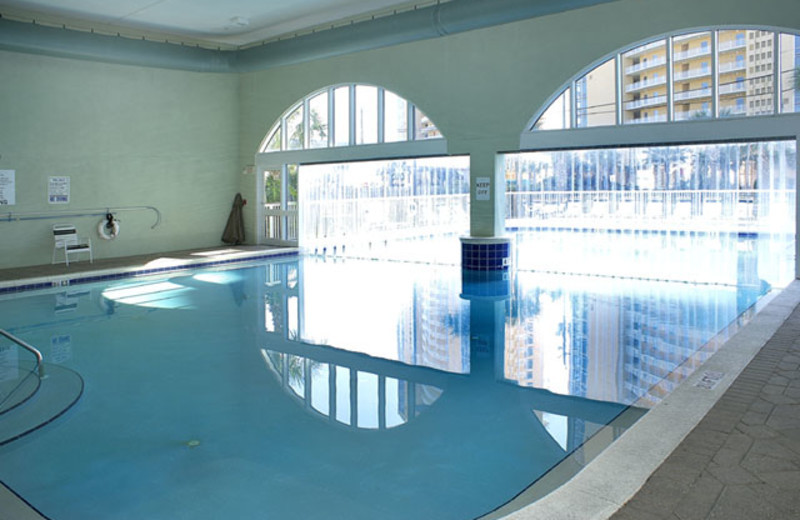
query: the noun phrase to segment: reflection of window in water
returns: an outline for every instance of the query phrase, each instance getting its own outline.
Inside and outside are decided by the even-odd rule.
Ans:
[[[288,393],[304,402],[306,408],[336,423],[360,429],[388,429],[404,424],[424,412],[434,404],[443,393],[441,389],[430,385],[420,384],[328,363],[324,363],[305,357],[262,349],[262,355],[267,366]]]

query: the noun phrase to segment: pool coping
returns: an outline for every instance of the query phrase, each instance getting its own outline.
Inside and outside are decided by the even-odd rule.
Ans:
[[[506,520],[530,520],[546,518],[550,520],[607,520],[636,494],[648,479],[708,413],[744,369],[786,320],[800,303],[800,281],[795,280],[780,292],[746,324],[742,327],[703,364],[671,393],[655,406],[571,479],[550,493],[533,503],[503,517]],[[709,373],[722,374],[716,385],[708,385],[703,379]]]
[[[299,252],[298,248],[290,247],[281,248],[246,250],[238,250],[232,253],[218,253],[207,257],[193,258],[171,258],[165,261],[167,265],[149,265],[155,262],[149,262],[143,265],[139,264],[124,267],[116,266],[84,269],[70,273],[52,274],[25,277],[13,280],[0,280],[0,297],[26,291],[71,286],[82,284],[171,273],[187,270],[243,263],[265,259],[286,256],[296,256]]]

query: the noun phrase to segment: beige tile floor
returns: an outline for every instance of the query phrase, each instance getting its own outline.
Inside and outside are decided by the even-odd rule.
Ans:
[[[278,254],[296,251],[296,248],[286,247],[254,246],[232,246],[149,254],[127,257],[100,259],[91,263],[87,260],[71,261],[69,267],[63,263],[0,269],[0,288],[53,279],[57,280],[66,279],[78,275],[115,273],[162,267],[189,267],[206,262],[232,259],[245,260],[267,254]]]

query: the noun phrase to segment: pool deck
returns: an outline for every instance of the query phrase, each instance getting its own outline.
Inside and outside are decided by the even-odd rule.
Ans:
[[[571,480],[543,498],[505,517],[509,520],[548,519],[597,520],[800,519],[800,281],[796,281],[773,298],[706,363]],[[156,266],[179,270],[213,262],[246,261],[270,255],[291,254],[295,249],[239,246],[198,251],[186,251],[75,263],[69,266],[49,265],[0,270],[0,289],[37,283],[60,283],[83,276],[109,276],[142,272]],[[42,518],[0,484],[0,519],[4,512],[16,511],[14,518]],[[505,514],[501,508],[492,518]]]

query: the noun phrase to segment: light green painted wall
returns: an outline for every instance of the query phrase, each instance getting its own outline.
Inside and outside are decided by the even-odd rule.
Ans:
[[[472,177],[494,175],[495,152],[519,149],[519,136],[532,116],[556,90],[578,72],[624,46],[664,33],[693,27],[727,25],[765,25],[800,30],[800,3],[795,0],[668,0],[621,0],[612,3],[455,35],[242,75],[241,92],[241,164],[250,164],[259,144],[271,125],[292,103],[318,88],[341,82],[362,82],[380,85],[407,98],[420,107],[439,127],[447,138],[450,154],[470,154],[472,158]],[[497,201],[503,197],[493,197],[491,202],[472,202],[472,235],[491,236],[502,231]],[[255,200],[255,180],[251,174],[242,178],[242,189],[247,198]]]
[[[273,121],[292,103],[314,90],[343,81],[379,84],[411,100],[435,121],[448,139],[450,154],[470,154],[473,176],[493,176],[502,181],[495,167],[495,153],[519,148],[519,134],[545,100],[576,73],[624,46],[663,33],[693,27],[724,25],[760,25],[800,30],[800,3],[795,0],[619,0],[613,3],[446,37],[239,75],[183,72],[0,52],[0,169],[16,169],[17,203],[10,211],[23,212],[151,204],[163,212],[162,226],[151,231],[152,214],[121,213],[122,234],[112,242],[101,241],[94,232],[98,218],[64,219],[76,223],[84,234],[93,235],[98,258],[221,245],[220,238],[236,190],[251,202],[246,207],[248,239],[254,241],[256,176],[242,173],[253,162],[257,148]],[[0,222],[0,268],[49,262],[52,242],[49,230],[54,221]],[[489,202],[472,202],[472,235],[489,236],[501,233],[501,192],[497,191]],[[47,177],[67,174],[72,180],[72,202],[67,206],[51,206],[46,203]]]
[[[121,233],[114,241],[103,241],[95,231],[100,218],[66,218],[55,220],[0,222],[0,268],[50,263],[53,223],[75,223],[82,235],[92,236],[96,258],[112,257],[222,245],[220,239],[238,184],[238,77],[123,66],[4,52],[0,52],[0,169],[16,169],[16,205],[0,208],[0,212],[45,212],[113,206],[155,205],[162,213],[162,225],[152,230],[153,212],[120,213]],[[47,180],[52,175],[71,176],[71,202],[67,205],[47,204]]]

